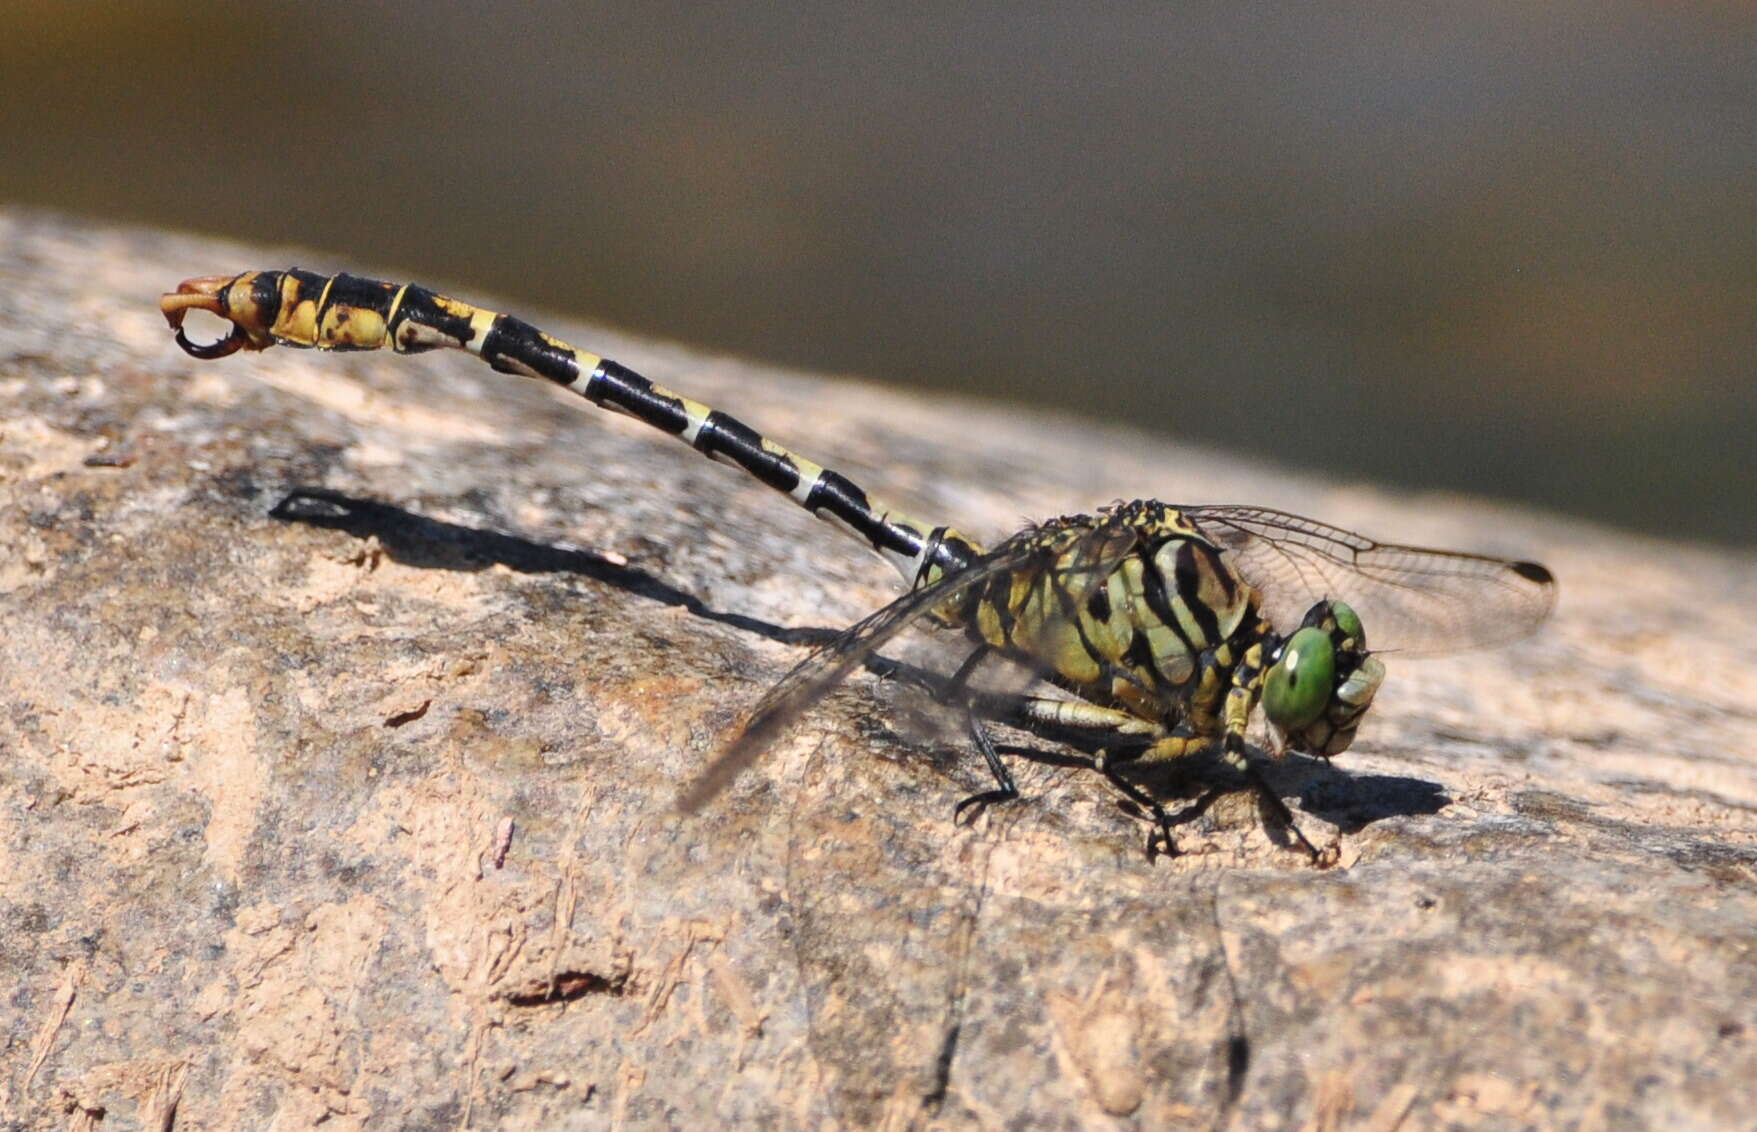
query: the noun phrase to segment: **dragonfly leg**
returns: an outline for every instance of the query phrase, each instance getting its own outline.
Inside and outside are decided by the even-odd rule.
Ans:
[[[1151,816],[1154,829],[1148,836],[1145,849],[1149,863],[1161,855],[1172,856],[1177,852],[1171,828],[1172,820],[1162,805],[1141,788],[1121,776],[1115,768],[1141,759],[1173,739],[1160,725],[1124,711],[1084,702],[1033,696],[1019,697],[1007,715],[1008,721],[1029,727],[1034,725],[1056,731],[1080,733],[1096,740],[1110,740],[1095,752],[1095,767],[1141,811]],[[1181,735],[1176,741],[1189,743],[1192,749],[1209,741]],[[1205,800],[1191,814],[1179,815],[1182,821],[1206,808]]]
[[[1257,664],[1248,659],[1234,670],[1222,712],[1224,735],[1221,746],[1222,759],[1243,774],[1252,787],[1271,823],[1285,829],[1315,864],[1322,864],[1326,858],[1306,837],[1296,823],[1290,810],[1269,785],[1255,764],[1247,758],[1245,736],[1250,716],[1262,691],[1263,672]]]
[[[1044,700],[1029,715],[1064,726],[1082,725],[1095,730],[1108,725],[1118,734],[1159,734],[1144,745],[1137,743],[1118,749],[1107,748],[1098,752],[1097,769],[1139,804],[1139,792],[1116,773],[1116,768],[1131,762],[1165,763],[1200,753],[1214,746],[1213,738],[1182,727],[1168,731],[1126,713],[1083,703]],[[1306,838],[1286,806],[1246,754],[1245,728],[1256,697],[1255,681],[1247,677],[1230,689],[1224,713],[1226,730],[1220,744],[1221,759],[1242,774],[1257,797],[1270,823],[1285,830],[1314,863],[1321,863],[1325,856]],[[1218,788],[1204,793],[1182,819],[1186,821],[1203,813],[1226,790]],[[1170,833],[1161,808],[1151,804],[1169,846]]]
[[[1246,757],[1242,735],[1229,733],[1223,743],[1222,759],[1244,775],[1273,824],[1285,829],[1315,864],[1322,864],[1326,856],[1312,844],[1298,827],[1290,810],[1274,791],[1256,766]]]
[[[992,653],[991,647],[985,644],[980,644],[968,655],[939,692],[939,699],[944,703],[967,702],[966,695],[970,681],[981,665]]]
[[[1210,737],[1194,733],[1185,726],[1168,732],[1158,727],[1158,737],[1146,745],[1136,744],[1119,749],[1107,749],[1098,753],[1098,769],[1120,790],[1151,812],[1158,828],[1148,839],[1147,855],[1150,862],[1161,852],[1168,856],[1176,853],[1168,817],[1162,807],[1121,776],[1116,768],[1131,763],[1165,763],[1200,753],[1213,745]],[[1224,791],[1217,787],[1203,792],[1192,805],[1179,812],[1179,824],[1199,818]]]
[[[988,645],[979,645],[959,666],[940,693],[941,702],[956,702],[961,704],[967,729],[977,749],[982,755],[996,783],[995,788],[972,795],[959,802],[954,809],[954,822],[960,821],[966,811],[1016,799],[1018,792],[1014,779],[1000,758],[986,728],[978,717],[966,694],[970,680],[992,651]]]
[[[971,708],[965,707],[965,716],[968,728],[973,741],[983,756],[996,781],[995,788],[974,794],[960,801],[954,808],[954,823],[960,821],[965,813],[975,807],[977,812],[989,805],[1014,800],[1019,796],[1016,785],[1010,773],[1002,762],[984,725]]]
[[[1143,748],[1165,733],[1160,725],[1127,712],[1086,702],[1030,695],[1011,698],[999,715],[1007,721],[1028,728],[1035,726],[1096,736],[1115,735],[1132,737]]]
[[[1178,855],[1171,828],[1171,819],[1162,805],[1138,786],[1124,778],[1114,769],[1117,761],[1104,759],[1106,752],[1100,752],[1100,769],[1110,783],[1139,809],[1151,817],[1154,826],[1146,838],[1145,855],[1150,864],[1160,856],[1172,857]],[[1196,811],[1180,814],[1180,820],[1188,820],[1206,808],[1206,802],[1199,802]]]

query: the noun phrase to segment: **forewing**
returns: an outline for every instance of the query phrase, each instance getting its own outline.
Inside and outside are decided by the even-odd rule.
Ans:
[[[961,597],[972,587],[1028,561],[1034,549],[1014,538],[976,561],[971,566],[922,589],[911,591],[846,629],[795,666],[758,702],[743,730],[680,794],[678,804],[684,812],[694,812],[720,792],[798,716],[807,710],[884,645],[934,607]]]
[[[1265,613],[1280,632],[1290,632],[1313,603],[1327,598],[1347,601],[1359,613],[1372,649],[1434,653],[1509,643],[1530,634],[1546,619],[1553,605],[1557,588],[1549,571],[1538,563],[1386,543],[1297,515],[1249,506],[1198,506],[1180,508],[1209,538],[1224,549],[1240,574],[1263,592]]]

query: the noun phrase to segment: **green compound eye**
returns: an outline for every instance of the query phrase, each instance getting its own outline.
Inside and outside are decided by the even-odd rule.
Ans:
[[[1352,638],[1358,647],[1365,647],[1364,628],[1358,615],[1349,605],[1340,601],[1331,601],[1331,612],[1344,638]]]
[[[1280,659],[1272,666],[1266,676],[1262,701],[1263,710],[1270,721],[1284,732],[1297,731],[1314,721],[1324,710],[1333,691],[1336,671],[1334,649],[1327,634],[1318,628],[1308,627],[1297,631],[1283,648]],[[1358,628],[1359,621],[1349,609],[1347,615]]]

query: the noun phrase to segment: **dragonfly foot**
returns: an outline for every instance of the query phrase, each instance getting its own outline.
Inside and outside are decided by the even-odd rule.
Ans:
[[[997,788],[977,793],[961,800],[954,808],[954,824],[972,824],[978,815],[989,806],[1014,800],[1019,796],[1016,789]],[[970,815],[966,822],[966,814]]]
[[[1156,806],[1153,825],[1145,840],[1145,855],[1148,865],[1154,864],[1159,857],[1173,858],[1180,855],[1171,832],[1169,819],[1163,809]]]

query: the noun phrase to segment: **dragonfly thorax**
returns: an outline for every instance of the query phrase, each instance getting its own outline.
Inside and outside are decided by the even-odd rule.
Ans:
[[[1038,550],[970,596],[965,620],[973,636],[998,652],[1039,669],[1054,682],[1099,702],[1120,706],[1147,719],[1178,720],[1191,712],[1211,714],[1231,670],[1269,627],[1258,615],[1258,592],[1232,569],[1223,552],[1167,505],[1140,500],[1096,515],[1058,518],[1031,532]]]
[[[961,623],[972,638],[1083,697],[1194,736],[1217,736],[1227,728],[1227,714],[1247,714],[1258,701],[1287,748],[1328,757],[1348,748],[1382,680],[1384,666],[1369,654],[1360,617],[1341,600],[1314,603],[1299,626],[1277,627],[1264,615],[1262,593],[1235,568],[1228,553],[1177,509],[1154,501],[1135,501],[1096,514],[1058,518],[1016,537],[1006,551],[1012,563],[966,595],[953,623]]]

